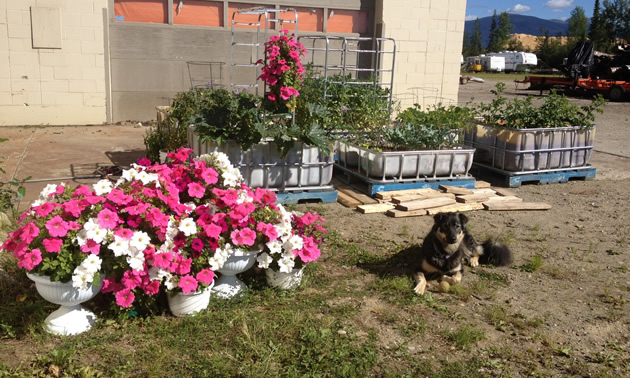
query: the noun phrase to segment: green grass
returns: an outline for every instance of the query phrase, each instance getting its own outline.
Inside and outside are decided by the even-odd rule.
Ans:
[[[486,337],[484,332],[475,328],[474,326],[468,325],[463,325],[452,331],[448,331],[446,334],[447,339],[455,345],[459,349],[467,349],[478,342],[485,339]]]
[[[526,263],[519,266],[514,267],[522,272],[526,272],[531,273],[539,269],[543,264],[543,259],[541,255],[537,254],[532,257],[530,261]]]

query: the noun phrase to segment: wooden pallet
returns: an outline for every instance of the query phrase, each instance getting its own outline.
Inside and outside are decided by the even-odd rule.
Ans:
[[[470,189],[475,188],[476,179],[472,176],[466,177],[442,178],[409,179],[385,181],[367,178],[341,166],[335,165],[335,170],[343,176],[343,181],[347,184],[360,183],[365,189],[365,193],[370,196],[374,196],[377,192],[393,191],[428,188],[433,189],[438,189],[440,185],[452,186],[456,186]]]
[[[338,201],[338,192],[334,189],[313,189],[309,190],[284,192],[275,192],[279,203],[286,204],[292,204],[309,202],[333,203]]]
[[[508,187],[518,187],[522,184],[527,183],[543,184],[558,183],[565,183],[571,180],[590,180],[595,178],[596,174],[596,168],[589,166],[571,169],[563,169],[551,171],[530,173],[522,173],[499,170],[485,165],[474,163],[474,167],[481,175],[485,172],[490,172],[501,177],[504,183]]]

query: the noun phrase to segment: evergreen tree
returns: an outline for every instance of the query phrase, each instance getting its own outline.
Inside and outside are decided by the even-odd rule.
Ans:
[[[510,23],[509,15],[506,11],[500,14],[499,21],[496,34],[496,52],[500,51],[505,50],[508,43],[510,39],[510,33],[514,26],[514,25]]]
[[[599,0],[595,0],[593,11],[593,15],[591,19],[588,36],[589,38],[594,44],[596,48],[600,43],[602,39],[601,20],[601,13],[600,2]]]
[[[571,46],[577,43],[586,40],[587,37],[588,21],[585,15],[584,8],[577,6],[571,12],[571,16],[568,21],[568,31],[567,35],[569,39],[569,43]]]
[[[535,52],[539,60],[551,67],[556,68],[561,68],[564,58],[567,57],[569,52],[568,45],[563,43],[561,38],[550,38],[549,31],[542,27],[541,32],[542,36],[536,37],[537,43]],[[561,35],[557,36],[561,37]]]
[[[489,52],[497,52],[499,51],[494,48],[496,48],[497,40],[497,26],[496,13],[496,9],[493,14],[492,18],[488,44],[486,50]]]
[[[475,21],[472,34],[470,36],[470,41],[471,55],[474,56],[483,53],[482,36],[480,28],[480,21],[478,17]]]
[[[595,47],[598,51],[611,52],[616,44],[617,32],[615,25],[617,14],[615,7],[615,5],[608,0],[604,0],[603,4],[603,8],[600,15],[598,30],[599,36],[599,47],[596,43]]]

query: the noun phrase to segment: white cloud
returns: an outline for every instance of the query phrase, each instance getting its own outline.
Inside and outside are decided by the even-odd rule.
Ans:
[[[507,12],[517,14],[529,12],[531,9],[531,7],[525,5],[519,4],[517,4],[512,8],[507,9]]]
[[[465,18],[466,21],[473,21],[477,19],[478,17],[479,16],[471,15],[467,15]]]
[[[569,8],[573,6],[573,4],[574,0],[549,0],[543,5],[546,7],[555,9],[558,8]]]

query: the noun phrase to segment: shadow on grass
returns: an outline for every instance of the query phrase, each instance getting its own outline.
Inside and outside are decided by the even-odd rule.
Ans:
[[[376,275],[380,278],[390,277],[405,276],[411,277],[413,274],[419,267],[418,257],[422,247],[418,245],[413,245],[403,249],[384,259],[359,263],[357,266],[371,273]]]

